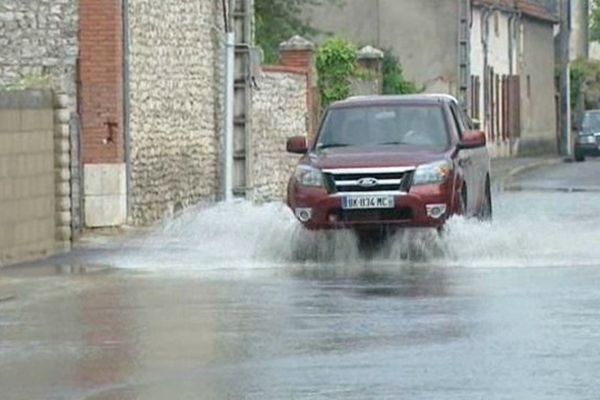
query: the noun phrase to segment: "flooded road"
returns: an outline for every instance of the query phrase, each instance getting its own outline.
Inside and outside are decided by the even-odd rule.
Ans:
[[[304,234],[284,207],[278,205],[252,206],[245,202],[192,211],[146,236],[52,260],[41,266],[0,270],[0,291],[15,294],[15,299],[0,303],[0,386],[2,399],[421,399],[596,399],[600,384],[600,288],[600,161],[579,164],[563,164],[526,174],[495,197],[495,220],[491,225],[457,219],[443,238],[429,232],[414,232],[393,238],[377,253],[367,259],[358,254],[352,234],[338,234],[330,246],[322,237]],[[297,253],[298,244],[317,249],[307,256]]]

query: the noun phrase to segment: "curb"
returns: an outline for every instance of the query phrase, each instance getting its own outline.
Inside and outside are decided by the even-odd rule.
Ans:
[[[0,303],[8,302],[9,301],[14,300],[16,299],[16,295],[11,294],[5,295],[0,294]]]

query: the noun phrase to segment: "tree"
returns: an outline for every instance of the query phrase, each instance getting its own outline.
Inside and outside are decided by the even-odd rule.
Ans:
[[[600,0],[591,0],[589,21],[590,25],[590,40],[595,41],[600,41]]]
[[[303,11],[312,6],[317,6],[329,2],[339,2],[339,0],[255,0],[256,40],[258,44],[262,49],[264,53],[265,62],[270,63],[276,62],[278,57],[278,48],[280,43],[287,40],[294,35],[299,35],[310,38],[319,33],[319,31],[311,27],[308,22],[303,16]]]

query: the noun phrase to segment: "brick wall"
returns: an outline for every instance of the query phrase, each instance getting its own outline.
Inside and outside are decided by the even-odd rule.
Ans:
[[[127,221],[127,206],[123,98],[123,17],[121,0],[80,0],[80,79],[79,108],[83,130],[82,157],[84,165],[84,211],[86,227],[100,227],[122,225]]]
[[[54,122],[51,92],[32,92],[0,92],[0,266],[51,254],[55,249],[56,215],[55,211],[54,142]]]
[[[80,94],[80,106],[83,134],[83,162],[96,164],[101,163],[119,163],[124,161],[123,125],[123,42],[121,0],[80,0],[80,77],[81,81]]]

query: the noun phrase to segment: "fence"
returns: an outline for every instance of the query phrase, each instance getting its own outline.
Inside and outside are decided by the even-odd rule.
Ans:
[[[60,108],[64,102],[62,96],[54,97],[50,91],[17,91],[0,93],[0,266],[44,256],[51,254],[57,250],[65,250],[69,248],[71,239],[70,218],[69,154],[70,146],[68,135],[68,111]]]

